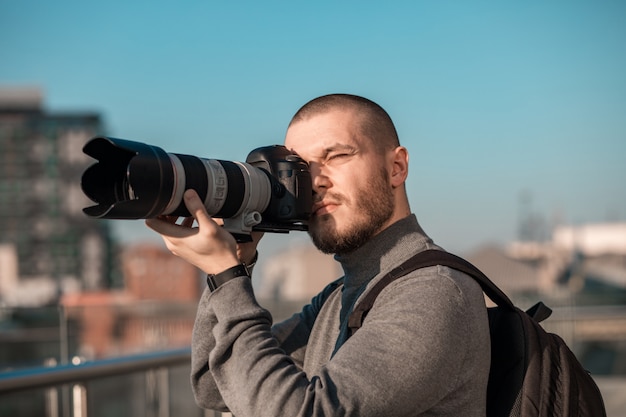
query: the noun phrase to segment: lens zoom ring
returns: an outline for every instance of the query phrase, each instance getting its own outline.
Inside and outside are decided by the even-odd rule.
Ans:
[[[245,180],[242,172],[238,165],[233,162],[220,160],[219,162],[225,170],[228,181],[228,190],[225,202],[220,211],[214,217],[227,218],[233,217],[240,210],[243,203],[245,192]]]
[[[208,181],[205,168],[202,161],[198,158],[193,156],[176,154],[180,161],[184,169],[184,173],[180,173],[185,176],[185,190],[192,189],[196,191],[203,202],[206,197],[208,185]],[[189,216],[190,214],[187,210],[183,199],[180,204],[172,214],[183,216]]]

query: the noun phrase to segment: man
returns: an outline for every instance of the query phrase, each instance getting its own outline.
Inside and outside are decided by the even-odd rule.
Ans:
[[[193,217],[176,226],[171,219],[147,220],[148,225],[162,235],[169,249],[223,283],[213,290],[207,288],[199,304],[192,342],[192,384],[197,402],[208,409],[230,410],[235,416],[485,416],[490,344],[486,309],[481,289],[473,279],[457,271],[439,266],[417,270],[395,281],[381,292],[358,332],[348,338],[347,319],[353,305],[381,277],[414,254],[437,247],[423,231],[409,207],[405,186],[408,170],[408,151],[399,144],[394,125],[385,111],[375,103],[358,96],[338,94],[316,98],[297,111],[288,128],[284,145],[301,156],[310,166],[315,198],[308,230],[315,245],[324,253],[333,253],[344,269],[343,285],[331,284],[293,317],[272,327],[271,315],[257,304],[246,269],[239,265],[252,263],[259,236],[251,243],[237,246],[233,238],[209,216],[194,191],[185,192],[185,201]],[[198,228],[191,227],[195,218]]]

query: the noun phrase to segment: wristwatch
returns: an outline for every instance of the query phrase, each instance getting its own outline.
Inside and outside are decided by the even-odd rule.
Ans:
[[[252,260],[248,264],[242,263],[217,274],[207,274],[207,285],[211,292],[215,291],[220,285],[222,285],[232,279],[240,276],[244,276],[251,277],[252,270],[255,265],[258,258],[258,250],[254,256]]]
[[[207,285],[211,292],[215,291],[220,285],[222,285],[230,280],[241,276],[245,276],[250,277],[250,274],[246,265],[242,263],[227,269],[224,271],[217,274],[207,274]]]

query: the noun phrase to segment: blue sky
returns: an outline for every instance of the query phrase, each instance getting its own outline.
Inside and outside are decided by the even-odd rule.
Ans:
[[[522,192],[531,196],[530,210],[551,223],[577,224],[611,220],[626,221],[626,2],[620,1],[356,1],[329,2],[245,1],[21,1],[0,0],[0,86],[40,86],[46,93],[46,108],[51,112],[94,110],[102,113],[109,135],[154,144],[168,151],[219,159],[242,160],[255,147],[282,142],[289,118],[307,100],[326,93],[343,92],[364,95],[385,107],[396,123],[403,144],[410,150],[411,164],[408,186],[411,204],[423,227],[435,240],[450,250],[464,251],[486,243],[504,243],[517,237]],[[142,222],[124,223],[118,232],[124,240],[145,238]]]

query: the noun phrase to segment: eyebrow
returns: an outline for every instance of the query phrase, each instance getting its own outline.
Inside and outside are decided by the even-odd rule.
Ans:
[[[330,153],[340,151],[347,151],[351,153],[355,153],[357,149],[357,148],[351,145],[347,144],[335,144],[324,149],[321,155],[321,158],[326,158]]]

